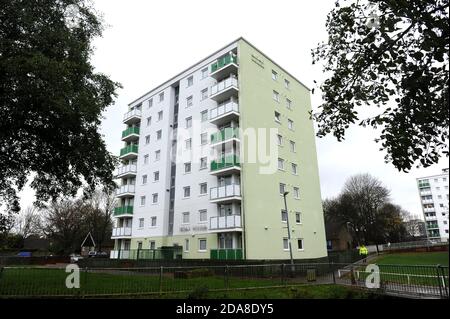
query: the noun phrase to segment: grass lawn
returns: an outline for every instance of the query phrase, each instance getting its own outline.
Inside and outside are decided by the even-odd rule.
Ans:
[[[227,291],[223,292],[198,291],[198,290],[189,293],[158,295],[154,296],[150,298],[173,298],[209,299],[381,299],[394,298],[388,296],[376,294],[371,292],[346,286],[332,285],[304,285],[304,286],[272,288]]]
[[[161,284],[159,273],[122,271],[96,272],[80,272],[80,289],[67,289],[65,285],[67,274],[63,269],[25,268],[5,268],[0,275],[0,296],[4,295],[33,296],[72,295],[81,294],[85,295],[114,294],[141,294],[163,292],[190,291],[206,287],[209,290],[226,288],[225,277],[213,275],[202,277],[182,279],[174,278],[173,274],[165,274]],[[228,281],[228,288],[240,288],[272,286],[282,285],[280,278],[266,278],[254,279],[234,277],[230,277]]]
[[[395,253],[382,255],[370,262],[378,265],[381,273],[381,278],[382,282],[391,283],[396,283],[406,285],[414,285],[438,287],[443,284],[443,279],[448,287],[449,281],[449,276],[448,268],[437,269],[436,265],[448,266],[448,260],[449,256],[448,252],[421,252],[419,253]],[[366,278],[369,273],[364,273],[364,267],[359,267],[360,278]]]
[[[420,253],[398,253],[382,255],[373,262],[381,265],[383,264],[404,265],[435,265],[439,264],[445,266],[449,265],[449,252],[422,252]]]

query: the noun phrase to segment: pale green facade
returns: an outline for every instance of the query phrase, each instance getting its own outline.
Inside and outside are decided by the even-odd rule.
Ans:
[[[283,245],[283,238],[287,237],[286,223],[281,220],[281,212],[284,208],[284,201],[279,189],[280,183],[284,183],[289,193],[287,200],[291,233],[293,257],[297,259],[308,259],[325,257],[327,253],[324,222],[313,124],[308,113],[311,109],[310,92],[306,87],[246,41],[239,38],[238,47],[239,110],[240,114],[239,124],[241,131],[263,129],[267,130],[267,137],[266,149],[269,149],[269,129],[276,129],[283,138],[283,146],[274,145],[278,152],[273,158],[277,161],[278,157],[285,160],[285,171],[276,169],[273,174],[260,174],[260,168],[268,164],[252,163],[247,162],[249,144],[247,138],[241,137],[240,152],[244,159],[241,159],[241,214],[243,223],[242,234],[243,258],[248,259],[289,259],[289,251]],[[209,259],[211,249],[217,249],[217,232],[191,235],[142,238],[131,238],[131,249],[137,249],[140,241],[143,247],[148,247],[150,241],[155,241],[156,247],[178,245],[183,246],[183,259]],[[199,251],[199,241],[203,238],[207,239],[207,251]],[[293,199],[293,187],[297,187],[301,190],[299,199]],[[297,164],[298,174],[294,175],[291,171],[291,163]],[[272,96],[274,90],[279,93],[280,101],[276,102]],[[290,150],[290,141],[296,142],[296,153]],[[274,116],[275,111],[281,115],[281,123],[276,122]],[[288,118],[294,122],[294,130],[288,129]],[[296,223],[296,211],[301,213],[301,223]],[[292,109],[287,108],[286,99],[292,100]],[[272,70],[278,73],[277,81],[272,79]],[[298,250],[298,239],[302,239],[303,248]],[[184,248],[186,240],[189,240],[189,251]],[[285,87],[285,79],[289,80],[289,89]]]

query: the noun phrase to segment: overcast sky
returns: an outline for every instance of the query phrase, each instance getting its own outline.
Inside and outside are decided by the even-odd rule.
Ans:
[[[131,0],[123,1],[98,0],[93,2],[97,10],[102,13],[107,26],[102,38],[95,40],[95,54],[92,61],[98,72],[103,72],[123,85],[115,104],[106,111],[101,129],[110,151],[117,155],[123,144],[120,139],[123,128],[122,118],[130,102],[225,45],[242,36],[311,88],[314,80],[323,79],[320,68],[312,65],[310,51],[320,41],[326,40],[325,22],[327,13],[333,8],[335,0],[305,1],[291,0],[263,1],[167,0]],[[316,140],[322,193],[323,199],[337,195],[348,177],[354,174],[368,172],[382,180],[391,191],[392,200],[414,214],[421,216],[422,212],[414,178],[440,173],[441,169],[448,166],[448,160],[444,159],[437,165],[424,169],[414,169],[408,174],[400,173],[391,165],[384,162],[384,154],[373,140],[376,135],[371,129],[353,128],[347,132],[346,141],[338,143],[332,136]],[[27,188],[21,195],[21,204],[25,207],[33,202],[33,192]],[[316,93],[312,97],[313,109],[320,104],[320,96]]]

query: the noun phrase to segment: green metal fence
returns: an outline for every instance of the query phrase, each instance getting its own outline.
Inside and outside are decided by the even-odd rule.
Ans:
[[[363,266],[345,268],[349,265],[329,263],[299,264],[227,265],[222,266],[164,267],[120,268],[79,268],[79,288],[68,288],[66,283],[73,284],[77,281],[69,280],[77,273],[68,273],[65,268],[35,267],[8,267],[0,268],[0,297],[48,297],[52,296],[63,297],[77,297],[120,296],[188,292],[201,288],[211,291],[220,291],[241,289],[279,287],[309,284],[335,284],[352,285],[364,288],[364,283],[369,273]],[[378,269],[381,277],[381,286],[373,292],[392,294],[396,293],[405,296],[418,296],[436,298],[448,298],[448,267],[434,266],[415,266],[383,265]]]

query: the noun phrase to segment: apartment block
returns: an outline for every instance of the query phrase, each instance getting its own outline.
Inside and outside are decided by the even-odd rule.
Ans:
[[[448,180],[449,176],[449,171],[448,168],[442,170],[442,174],[418,178],[417,182],[427,233],[428,238],[433,239],[441,238],[448,240],[449,236],[449,188],[449,184]]]
[[[129,104],[129,110],[123,117],[124,130],[122,134],[123,147],[120,152],[121,165],[116,174],[120,184],[117,193],[117,206],[114,213],[115,221],[112,237],[115,241],[115,248],[110,258],[154,258],[162,249],[173,248],[179,252],[177,257],[185,259],[289,259],[291,246],[294,259],[319,258],[327,255],[325,234],[313,124],[308,113],[311,109],[310,92],[302,83],[243,38],[239,38]],[[286,191],[287,212],[283,202]],[[290,241],[287,226],[288,217],[290,226]]]

